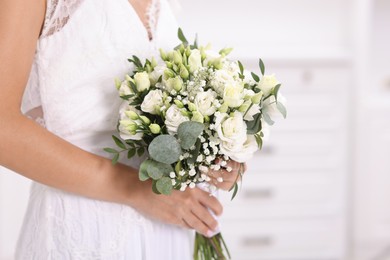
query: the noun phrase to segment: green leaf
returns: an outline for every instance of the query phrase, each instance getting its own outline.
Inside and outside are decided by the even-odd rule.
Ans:
[[[278,95],[281,85],[282,84],[279,84],[275,86],[273,90],[273,95],[275,96],[275,100],[277,101]]]
[[[155,180],[157,180],[163,177],[164,176],[169,176],[169,173],[174,171],[171,165],[166,164],[154,161],[149,159],[150,162],[147,164],[147,168],[146,170],[148,174],[148,176]]]
[[[180,124],[177,131],[180,142],[181,147],[184,149],[190,149],[196,142],[199,136],[203,131],[205,126],[201,123],[192,121],[187,121]]]
[[[119,155],[121,154],[118,153],[116,154],[115,154],[112,160],[112,164],[114,165],[117,164],[117,163],[119,159]]]
[[[172,186],[172,182],[170,178],[168,177],[164,177],[158,180],[157,179],[156,186],[157,190],[162,194],[168,195],[171,194],[173,188]]]
[[[261,81],[260,80],[259,76],[256,74],[252,72],[251,71],[252,78],[257,82]]]
[[[145,150],[145,148],[144,147],[140,147],[137,151],[137,155],[140,157],[144,154]]]
[[[128,150],[127,157],[128,159],[132,158],[135,154],[136,153],[136,149],[134,148],[130,148],[132,149]]]
[[[198,36],[196,33],[194,43],[193,42],[193,47],[196,49],[198,49]]]
[[[271,126],[275,123],[267,113],[263,113],[263,117],[266,123]]]
[[[130,81],[130,86],[131,88],[134,93],[138,93],[137,88],[134,82]]]
[[[235,198],[238,192],[238,185],[236,182],[233,187],[228,191],[230,191],[234,189],[231,199],[232,200]]]
[[[178,31],[178,37],[183,43],[183,44],[187,45],[188,43],[188,41],[184,35],[184,34],[181,28],[179,28]]]
[[[241,62],[240,61],[236,61],[238,62],[239,70],[240,68],[240,73],[243,74],[244,70],[244,68]]]
[[[258,133],[262,128],[261,119],[261,113],[259,113],[254,116],[254,120],[246,122],[247,126],[247,134],[251,135],[254,134]]]
[[[110,148],[104,148],[104,151],[108,153],[116,154],[119,152],[117,150]]]
[[[285,119],[287,116],[287,111],[285,107],[282,103],[278,102],[276,104],[277,108],[279,111],[283,116]]]
[[[198,138],[195,144],[195,149],[190,153],[191,155],[191,157],[187,159],[187,161],[190,165],[191,164],[195,163],[200,151],[201,146],[201,142],[199,138]]]
[[[178,161],[180,156],[182,152],[180,145],[178,141],[174,136],[170,135],[160,135],[153,139],[148,148],[149,153],[152,159],[159,162],[167,164],[172,164]]]
[[[158,190],[156,186],[157,182],[158,181],[153,180],[152,185],[152,191],[157,194],[161,194]]]
[[[261,135],[262,134],[256,134],[255,136],[257,144],[259,149],[261,150],[263,145],[263,141]]]
[[[262,60],[263,59],[259,59],[259,66],[262,74],[264,77],[265,71],[265,66]]]
[[[126,147],[124,143],[117,137],[113,135],[112,137],[117,146],[123,149],[126,149]]]
[[[145,181],[149,179],[149,176],[147,170],[148,166],[151,162],[151,160],[145,160],[145,162],[144,160],[140,166],[139,173],[139,178],[141,181]]]

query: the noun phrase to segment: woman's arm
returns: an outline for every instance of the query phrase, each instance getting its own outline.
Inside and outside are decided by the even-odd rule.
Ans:
[[[31,179],[50,186],[91,198],[126,204],[132,206],[151,217],[168,223],[191,227],[204,234],[211,230],[216,228],[217,224],[208,211],[207,206],[220,215],[222,208],[220,203],[203,191],[196,189],[185,192],[175,192],[170,196],[155,195],[152,191],[150,182],[140,182],[135,169],[122,165],[113,166],[108,159],[87,152],[61,139],[27,118],[20,111],[21,101],[31,68],[37,42],[45,16],[45,0],[1,0],[0,5],[0,139],[0,164]]]

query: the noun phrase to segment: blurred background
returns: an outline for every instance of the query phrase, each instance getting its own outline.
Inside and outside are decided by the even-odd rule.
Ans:
[[[213,48],[235,47],[232,57],[239,59],[248,69],[257,70],[258,57],[262,58],[266,66],[266,73],[275,73],[283,85],[281,90],[288,100],[288,118],[277,122],[273,129],[269,140],[250,163],[239,195],[232,203],[225,195],[225,213],[220,223],[234,260],[390,260],[390,18],[390,0],[181,0],[177,11],[179,22],[188,38],[192,38],[198,33],[200,43],[213,43]],[[29,182],[23,178],[0,168],[0,260],[11,260],[27,201]]]

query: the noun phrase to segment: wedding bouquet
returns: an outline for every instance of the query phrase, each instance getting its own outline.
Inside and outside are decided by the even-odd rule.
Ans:
[[[264,133],[268,126],[274,123],[270,116],[277,110],[285,117],[286,110],[283,104],[284,99],[279,92],[281,85],[273,75],[265,75],[265,67],[263,61],[259,59],[260,76],[246,71],[241,63],[227,58],[232,49],[226,48],[218,52],[212,51],[209,46],[198,46],[197,41],[190,45],[180,28],[177,34],[182,43],[174,49],[169,51],[160,50],[159,62],[153,57],[143,62],[135,56],[128,60],[135,65],[134,71],[126,76],[123,81],[117,80],[116,86],[124,102],[119,112],[120,116],[118,127],[120,138],[112,136],[119,149],[105,148],[105,151],[113,155],[113,163],[117,162],[121,153],[126,152],[128,157],[141,156],[147,152],[147,159],[140,164],[139,177],[141,181],[152,180],[154,193],[169,195],[173,189],[183,191],[194,188],[204,182],[212,193],[216,188],[210,182],[209,170],[217,170],[226,166],[228,159],[243,163],[262,147]],[[220,233],[210,239],[197,233],[196,237],[194,259],[224,259],[231,256]],[[238,188],[237,180],[232,189],[232,200],[237,193]],[[232,171],[227,166],[226,171]]]

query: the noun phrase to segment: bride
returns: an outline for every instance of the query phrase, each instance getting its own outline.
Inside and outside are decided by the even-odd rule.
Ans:
[[[0,164],[33,180],[29,204],[16,252],[16,259],[179,259],[192,259],[192,229],[209,236],[217,227],[217,222],[207,209],[211,209],[216,215],[222,214],[222,207],[218,200],[197,188],[183,192],[175,191],[170,196],[156,195],[152,192],[151,183],[138,181],[137,169],[141,160],[124,161],[114,167],[101,148],[111,146],[111,136],[115,131],[117,121],[116,116],[120,102],[112,80],[133,70],[126,59],[132,55],[143,57],[151,56],[160,48],[171,48],[177,44],[176,35],[177,25],[166,0],[46,0],[1,0],[0,5],[0,123]],[[225,174],[224,182],[217,185],[222,189],[229,189],[236,179],[239,164],[231,160],[230,165],[235,171]]]

